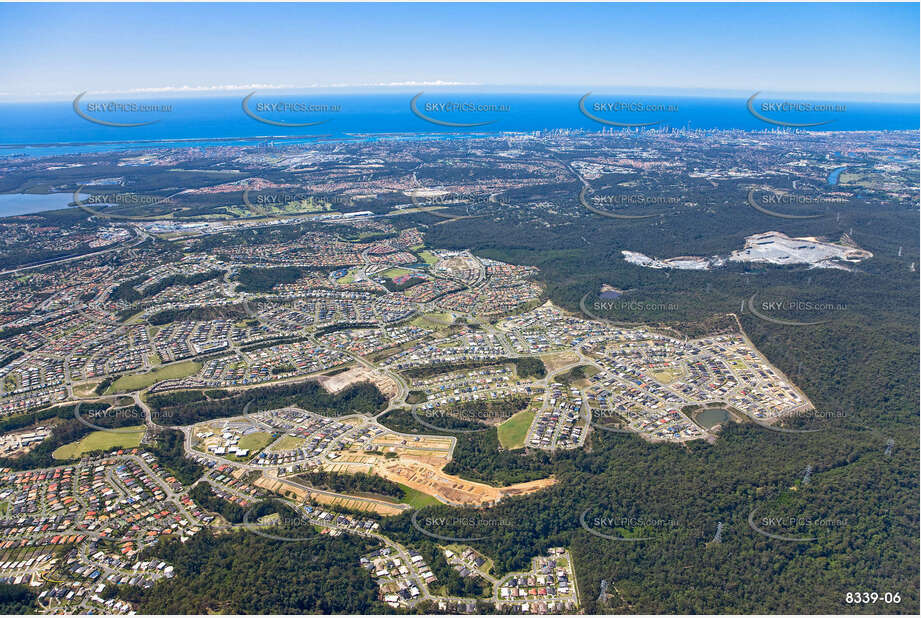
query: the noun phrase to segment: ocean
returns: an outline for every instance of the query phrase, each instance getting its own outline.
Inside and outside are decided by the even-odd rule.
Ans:
[[[594,94],[584,100],[584,114],[578,104],[585,93],[563,94],[520,94],[449,92],[431,90],[418,97],[415,114],[409,105],[415,94],[285,94],[257,93],[246,104],[250,113],[269,122],[250,117],[243,109],[243,95],[233,96],[144,100],[122,95],[107,97],[87,95],[77,105],[87,117],[106,123],[157,122],[143,126],[105,126],[79,116],[73,109],[73,101],[0,104],[0,157],[12,155],[43,156],[58,154],[163,147],[192,147],[257,144],[274,139],[279,143],[294,143],[317,140],[372,139],[385,135],[402,137],[459,136],[472,133],[525,132],[556,130],[625,130],[591,119],[587,113],[606,121],[662,129],[779,130],[785,127],[757,118],[746,105],[748,99]],[[834,102],[818,110],[804,108],[812,103],[791,102],[759,97],[752,104],[755,112],[778,123],[825,123],[808,131],[913,130],[919,129],[919,105],[899,103]],[[281,126],[272,123],[300,123],[321,122],[313,126]],[[475,124],[488,123],[481,126],[447,126],[441,123]],[[110,103],[124,106],[114,110]]]

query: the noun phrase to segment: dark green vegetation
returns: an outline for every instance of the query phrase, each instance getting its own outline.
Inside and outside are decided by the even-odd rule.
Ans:
[[[486,366],[492,366],[507,363],[513,363],[520,377],[542,377],[547,374],[544,365],[540,358],[534,357],[522,357],[520,358],[498,358],[489,360],[448,363],[429,366],[416,367],[404,370],[400,372],[408,377],[421,378],[448,372],[470,369]]]
[[[535,495],[507,500],[487,511],[453,509],[439,506],[424,510],[418,517],[487,518],[508,523],[484,540],[469,543],[495,560],[498,572],[524,568],[532,555],[556,544],[572,547],[580,586],[589,611],[635,611],[704,613],[723,606],[742,612],[812,611],[809,604],[819,602],[845,612],[842,580],[868,582],[867,587],[903,591],[901,607],[886,610],[904,612],[918,600],[897,556],[914,548],[916,524],[910,516],[918,496],[890,472],[916,459],[908,447],[885,458],[882,444],[860,446],[859,434],[838,442],[830,455],[804,445],[803,438],[793,437],[814,467],[809,485],[793,493],[794,502],[784,492],[804,476],[802,459],[772,460],[772,455],[788,447],[792,437],[750,425],[729,425],[715,445],[694,441],[687,450],[671,445],[651,445],[635,437],[598,431],[592,435],[591,453],[577,452],[545,461],[544,469],[557,475],[559,484]],[[675,525],[657,526],[641,531],[650,541],[627,543],[595,537],[580,527],[579,518],[586,511],[590,528],[596,517],[628,517],[674,521]],[[807,517],[813,520],[845,520],[845,526],[816,526],[798,530],[798,536],[818,536],[813,543],[791,543],[763,537],[748,527],[747,518],[755,507],[759,524],[762,517]],[[481,443],[458,434],[457,463],[481,471],[495,459],[494,451],[465,452]],[[426,538],[411,526],[408,514],[385,520],[383,533],[415,544]],[[595,606],[601,578],[616,585],[632,608],[612,594],[610,607]],[[461,537],[483,536],[482,530],[458,525],[453,529],[438,529],[439,534]],[[861,561],[843,560],[831,568],[827,560],[840,551],[884,566],[864,568]],[[885,509],[869,512],[859,503],[871,497],[886,504]],[[722,543],[710,545],[718,522],[724,522]],[[470,468],[449,470],[473,478]],[[493,473],[494,481],[503,474],[501,465]],[[636,461],[645,462],[641,474],[637,474]],[[777,563],[787,564],[783,572],[774,570]]]
[[[918,210],[853,201],[817,220],[781,220],[762,215],[745,204],[746,180],[672,179],[653,171],[641,175],[644,190],[682,197],[680,206],[665,208],[665,216],[644,220],[614,220],[588,212],[576,202],[577,181],[522,188],[503,196],[510,205],[481,219],[467,219],[427,228],[426,244],[541,268],[539,278],[553,302],[578,313],[581,298],[594,314],[614,321],[662,325],[692,336],[736,328],[734,312],[755,345],[805,392],[827,418],[801,418],[789,426],[824,428],[816,433],[784,434],[749,424],[728,423],[714,445],[699,441],[683,446],[647,443],[634,436],[592,430],[586,450],[554,454],[498,451],[495,429],[449,417],[437,419],[443,426],[485,431],[460,434],[450,471],[497,485],[555,474],[557,485],[536,494],[506,500],[489,510],[463,510],[441,506],[424,509],[423,516],[486,517],[511,522],[473,545],[495,560],[497,572],[523,568],[532,556],[556,544],[572,548],[586,612],[771,613],[918,612],[918,274],[908,267],[918,263]],[[375,596],[372,583],[357,572],[357,555],[344,550],[354,537],[320,541],[331,556],[252,536],[194,539],[187,550],[171,543],[170,562],[185,570],[175,580],[158,584],[140,611],[360,611],[378,606],[357,601]],[[620,251],[627,248],[657,257],[724,254],[743,246],[745,236],[774,229],[792,236],[823,236],[836,241],[845,232],[875,257],[848,271],[738,264],[714,271],[665,271],[626,264]],[[759,301],[820,302],[847,309],[780,314],[779,318],[829,322],[805,328],[764,322],[739,306],[755,293]],[[589,534],[578,521],[584,513],[590,526],[598,518],[640,517],[676,523],[628,530],[652,538],[642,542],[616,542]],[[310,226],[286,226],[204,238],[189,243],[202,250],[230,243],[242,246],[299,239]],[[746,150],[727,148],[718,154],[751,169],[777,168],[803,156],[802,151],[766,145]],[[816,540],[796,543],[761,536],[747,525],[754,508],[757,524],[770,531],[762,519],[800,517],[845,523],[775,531]],[[899,592],[900,605],[857,607],[845,604],[845,593],[856,591]],[[415,547],[429,540],[412,528],[406,515],[386,520],[386,533]],[[393,412],[383,421],[397,430],[440,433],[420,425],[406,412]],[[219,403],[206,414],[238,414],[247,400],[185,403],[184,411]],[[602,303],[597,295],[602,282],[627,291],[621,302]],[[419,177],[433,186],[460,169],[432,166]],[[593,183],[596,190],[634,177],[607,175]],[[545,200],[558,204],[558,214],[525,206]],[[602,579],[609,583],[607,604],[597,603]],[[718,522],[724,522],[721,544],[711,544]],[[813,466],[810,482],[802,484],[805,466]],[[890,457],[884,453],[889,438],[895,442]],[[777,188],[790,189],[790,183],[779,177]],[[421,213],[421,224],[440,220]],[[458,526],[455,536],[474,535]]]
[[[123,598],[139,602],[139,614],[196,614],[219,613],[233,614],[302,613],[383,613],[388,609],[377,601],[377,587],[367,572],[359,566],[359,558],[379,546],[377,542],[346,534],[334,539],[314,533],[305,525],[266,528],[266,533],[308,540],[285,541],[266,538],[249,531],[240,531],[214,537],[207,529],[184,544],[174,540],[163,541],[146,552],[176,566],[176,576],[168,580],[162,580],[147,590],[136,588],[124,591]],[[283,521],[294,515],[289,510]]]
[[[394,292],[402,292],[414,286],[422,283],[427,280],[423,277],[417,276],[413,276],[399,284],[388,278],[384,278],[383,283],[384,287],[389,291]]]
[[[318,470],[302,474],[297,477],[312,487],[338,492],[351,493],[373,493],[398,499],[402,499],[405,493],[399,485],[376,475],[361,473],[340,473]]]
[[[63,248],[68,245],[51,243],[35,245],[32,238],[17,239],[15,235],[6,237],[4,245],[0,252],[0,269],[14,268],[59,259],[94,253],[101,250],[90,246],[88,242],[82,242],[76,246]],[[69,208],[32,215],[44,223],[61,227],[71,233],[92,233],[97,226],[87,221],[88,215],[85,211]],[[21,192],[10,188],[7,173],[0,180],[0,192]],[[47,186],[37,191],[21,191],[25,193],[46,193],[50,187]]]
[[[69,418],[73,418],[73,406],[56,406],[26,413],[5,417],[0,420],[0,432],[5,432],[23,428],[37,423],[43,420],[60,417],[61,414]]]
[[[555,380],[565,385],[569,385],[574,382],[584,379],[586,377],[585,366],[580,365],[571,369],[563,374],[555,376]]]
[[[231,305],[199,307],[190,309],[167,309],[159,312],[149,317],[148,322],[153,325],[163,325],[171,322],[184,320],[197,321],[204,321],[224,318],[231,319],[239,319],[247,316],[245,306],[235,304]]]
[[[344,330],[355,329],[377,328],[377,324],[365,322],[355,322],[353,323],[342,323],[334,324],[318,328],[315,332],[315,336],[321,336],[327,334]]]
[[[10,327],[0,330],[0,340],[10,338],[20,334],[26,333],[31,331],[35,328],[48,321],[49,320],[42,320],[28,326]],[[12,362],[11,358],[10,362]]]
[[[206,481],[198,484],[190,490],[189,495],[196,503],[204,509],[219,514],[232,524],[238,524],[243,522],[248,510],[238,505],[224,499],[215,494],[210,485]]]
[[[483,361],[476,361],[449,363],[445,363],[429,366],[423,366],[400,370],[401,374],[411,378],[425,378],[434,375],[450,372],[500,364],[504,362],[508,362],[512,359],[503,358],[499,359]]]
[[[0,468],[9,467],[15,470],[24,470],[56,466],[62,463],[52,457],[52,453],[59,447],[81,439],[88,434],[98,430],[87,423],[106,428],[116,428],[136,425],[144,419],[143,411],[135,407],[116,409],[104,403],[84,404],[80,407],[80,416],[88,422],[80,422],[75,415],[76,405],[61,405],[31,413],[5,419],[0,426],[0,430],[10,430],[27,426],[39,421],[54,418],[60,419],[52,428],[51,435],[26,454],[15,458],[0,458]]]
[[[231,395],[226,391],[220,391],[221,395],[217,397],[207,394],[212,391],[203,392],[199,390],[179,390],[148,395],[147,399],[149,404],[155,409],[160,409],[177,405],[199,401],[205,401],[209,399],[225,398]]]
[[[193,251],[207,251],[213,248],[230,245],[241,246],[255,246],[267,243],[278,243],[300,241],[305,234],[318,230],[330,233],[340,233],[344,236],[354,234],[356,229],[346,226],[320,225],[313,223],[303,223],[292,225],[250,229],[207,236],[196,240],[189,245]],[[252,258],[253,262],[260,261],[256,258]]]
[[[438,411],[438,416],[426,421],[436,425],[440,424],[440,420],[444,415],[464,420],[486,422],[500,422],[507,419],[516,413],[526,408],[531,401],[525,397],[515,396],[492,400],[478,400],[447,405]],[[424,412],[416,412],[424,421],[428,418]]]
[[[412,405],[422,403],[427,400],[427,395],[422,391],[410,391],[406,398],[406,403]]]
[[[305,270],[297,267],[280,267],[276,268],[240,268],[235,278],[239,283],[237,290],[244,292],[268,292],[277,285],[295,283],[303,274]]]
[[[588,612],[781,612],[830,613],[856,611],[843,600],[847,590],[901,590],[902,604],[867,611],[910,613],[918,611],[917,563],[918,545],[918,274],[909,270],[910,262],[918,263],[918,211],[850,205],[840,215],[809,221],[774,220],[745,206],[743,188],[722,187],[700,195],[701,206],[676,208],[660,219],[637,221],[613,220],[586,212],[577,219],[561,219],[546,229],[506,212],[501,224],[483,218],[430,227],[425,241],[432,246],[472,249],[481,256],[537,266],[552,301],[578,313],[582,297],[592,313],[612,320],[673,326],[694,336],[732,325],[718,315],[739,312],[741,303],[756,293],[765,301],[796,300],[833,304],[847,309],[777,316],[800,321],[832,320],[810,327],[783,326],[740,312],[741,325],[761,352],[802,388],[826,418],[799,419],[790,426],[828,428],[816,433],[782,434],[751,425],[727,424],[715,445],[695,441],[685,447],[647,444],[635,437],[594,430],[588,451],[547,459],[546,470],[555,474],[560,483],[545,492],[505,502],[490,512],[521,523],[514,533],[479,544],[501,570],[521,567],[533,552],[554,544],[571,545]],[[724,254],[742,247],[746,235],[774,229],[792,236],[826,235],[833,240],[853,228],[852,238],[875,255],[853,272],[742,264],[714,271],[659,271],[624,263],[621,248],[661,257]],[[812,479],[793,512],[846,519],[847,526],[827,527],[812,543],[792,543],[764,537],[748,528],[748,513],[800,479],[807,464],[814,467]],[[578,518],[589,507],[619,516],[640,515],[677,520],[679,527],[643,543],[619,543],[598,538],[581,529]],[[457,471],[489,432],[458,436]],[[625,299],[637,302],[601,304],[597,291],[603,282],[631,291]],[[596,605],[602,578],[609,582],[609,605]],[[482,451],[483,461],[461,475],[481,474],[491,460]],[[725,525],[721,544],[707,546],[721,520]],[[889,437],[896,442],[891,457],[883,454]],[[547,456],[520,456],[525,463]],[[612,582],[624,596],[610,594]]]
[[[463,577],[452,567],[448,563],[442,551],[432,540],[428,539],[413,544],[412,547],[422,555],[425,561],[431,568],[438,581],[431,586],[436,589],[444,585],[446,595],[474,598],[481,597],[488,597],[491,591],[490,584],[480,577]]]
[[[153,296],[173,285],[185,285],[190,286],[221,277],[224,271],[214,270],[190,275],[174,275],[164,278],[147,288],[141,293],[135,288],[145,281],[147,277],[141,277],[127,281],[115,287],[110,295],[110,299],[128,302],[136,302]]]
[[[33,592],[25,585],[17,585],[0,583],[0,615],[31,614],[36,613],[37,608],[35,604],[37,595]]]
[[[522,357],[515,360],[516,370],[519,377],[524,378],[534,377],[535,378],[543,378],[546,374],[546,369],[541,359],[537,357]]]
[[[180,430],[162,428],[152,431],[153,441],[145,448],[158,458],[159,463],[173,474],[183,485],[188,486],[201,476],[205,470],[203,466],[184,456],[184,435]]]
[[[94,392],[98,395],[102,395],[117,378],[109,376],[102,379],[98,385],[94,388]]]
[[[109,299],[115,301],[134,302],[143,298],[143,295],[138,292],[134,287],[142,284],[147,279],[143,275],[123,282],[113,288],[109,295]]]
[[[531,456],[524,455],[520,450],[512,451],[501,450],[496,429],[475,420],[464,419],[445,415],[433,420],[416,413],[428,425],[423,425],[406,410],[394,410],[379,419],[382,424],[396,431],[408,433],[421,433],[456,436],[457,442],[452,461],[444,468],[445,472],[466,478],[501,486],[548,477],[552,472],[554,459],[565,455],[550,455],[540,451]],[[441,426],[443,430],[433,429],[434,425]],[[452,428],[465,431],[452,433]]]
[[[0,368],[4,367],[23,355],[25,353],[21,351],[15,351],[8,354],[2,358],[0,358]]]
[[[172,425],[184,425],[224,417],[240,415],[247,404],[253,402],[248,411],[252,413],[287,406],[295,406],[331,416],[339,416],[352,413],[374,414],[386,406],[386,399],[375,386],[367,382],[353,385],[334,395],[329,394],[314,380],[255,388],[234,393],[228,397],[203,401],[196,394],[182,395],[181,399],[172,394],[151,396],[148,402],[153,410],[170,420]],[[196,393],[201,391],[185,391],[185,393]],[[185,396],[193,399],[184,401]]]
[[[309,339],[305,336],[286,336],[282,337],[275,337],[268,339],[262,340],[258,342],[238,347],[242,351],[251,351],[299,341],[303,341]]]

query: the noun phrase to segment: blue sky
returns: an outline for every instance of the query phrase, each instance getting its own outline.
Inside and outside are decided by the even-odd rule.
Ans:
[[[190,92],[216,93],[250,88],[334,86],[351,89],[368,85],[456,83],[520,89],[542,85],[575,90],[617,87],[747,92],[891,93],[919,95],[919,4],[668,4],[272,4],[130,4],[0,5],[0,99],[69,98],[82,91],[164,93],[178,87]]]

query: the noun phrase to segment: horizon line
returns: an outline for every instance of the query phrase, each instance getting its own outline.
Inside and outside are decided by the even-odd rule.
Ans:
[[[230,98],[236,95],[251,92],[268,91],[277,95],[293,95],[305,93],[322,94],[378,95],[390,93],[415,92],[417,88],[460,89],[474,93],[495,94],[584,94],[589,91],[602,95],[635,95],[652,96],[661,95],[722,98],[747,97],[759,90],[768,96],[824,97],[828,100],[860,100],[864,102],[893,103],[921,103],[921,92],[808,91],[761,88],[748,89],[734,88],[646,86],[632,85],[569,85],[491,84],[435,80],[431,81],[410,81],[370,84],[313,84],[304,86],[263,84],[202,86],[171,86],[144,88],[101,90],[84,90],[89,99],[104,96],[131,96],[138,100],[193,98]],[[57,91],[44,93],[20,93],[0,92],[0,104],[72,101],[80,92]]]

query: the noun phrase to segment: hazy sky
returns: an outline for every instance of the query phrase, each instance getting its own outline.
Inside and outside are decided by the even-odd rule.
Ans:
[[[0,5],[0,96],[7,100],[33,96],[64,98],[86,90],[97,93],[184,87],[193,89],[262,86],[360,85],[443,82],[505,86],[698,88],[746,91],[904,93],[917,95],[919,88],[919,4],[810,4],[515,4],[493,5],[461,4],[273,4]]]

